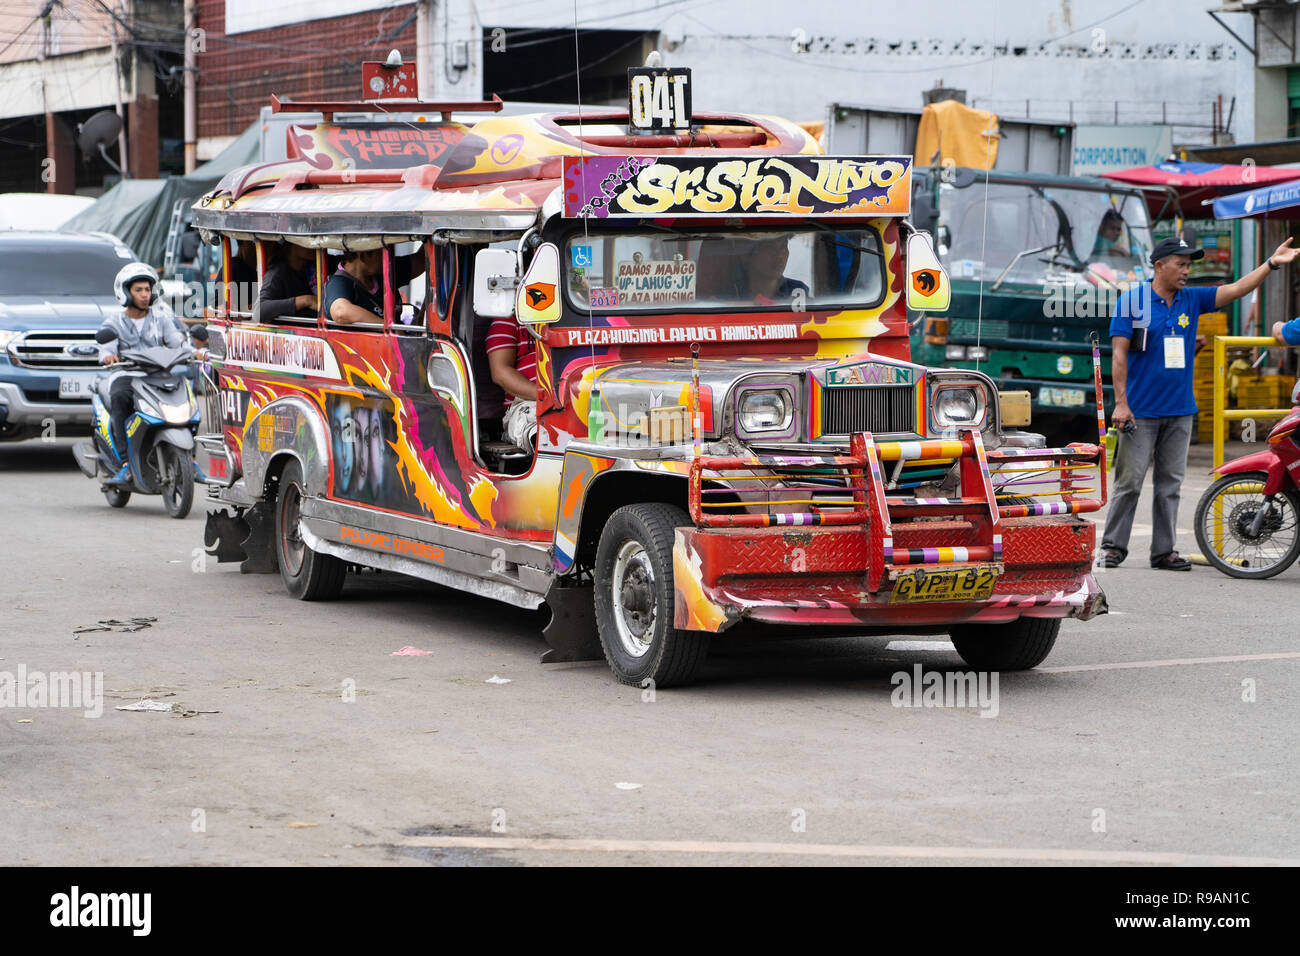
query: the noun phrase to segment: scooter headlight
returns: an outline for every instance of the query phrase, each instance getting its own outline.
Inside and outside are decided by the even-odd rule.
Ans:
[[[161,409],[163,419],[170,424],[187,424],[191,419],[191,411],[189,403],[176,405],[163,405]]]

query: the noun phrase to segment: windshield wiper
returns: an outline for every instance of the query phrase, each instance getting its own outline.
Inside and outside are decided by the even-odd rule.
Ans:
[[[1028,255],[1032,255],[1051,250],[1059,250],[1060,246],[1059,241],[1050,245],[1035,249],[1030,249],[1024,250],[1017,254],[1005,268],[989,289],[996,292],[1000,286],[1005,280],[1012,268],[1024,257]]]
[[[870,248],[845,241],[840,238],[841,234],[825,224],[814,221],[806,223],[824,232],[831,234],[831,244],[837,246],[854,250],[858,252],[871,254],[883,260],[885,255],[882,250]]]

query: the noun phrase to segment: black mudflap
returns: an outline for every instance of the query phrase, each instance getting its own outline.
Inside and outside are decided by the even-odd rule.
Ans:
[[[248,525],[239,513],[232,514],[222,509],[207,513],[204,535],[204,543],[208,554],[214,556],[219,563],[242,561],[247,557],[240,543],[248,536]]]
[[[604,660],[604,655],[598,638],[591,585],[568,587],[553,586],[545,597],[552,616],[550,622],[542,633],[550,648],[541,657],[541,663]]]
[[[248,509],[243,516],[248,532],[242,543],[242,549],[246,557],[241,565],[241,573],[274,573],[278,571],[278,564],[273,539],[274,513],[266,503],[260,503]]]

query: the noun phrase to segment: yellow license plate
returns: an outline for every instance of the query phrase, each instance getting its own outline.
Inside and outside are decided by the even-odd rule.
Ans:
[[[913,602],[963,601],[986,599],[991,596],[999,573],[997,568],[979,567],[937,571],[920,571],[902,574],[896,581],[890,599],[890,603]]]

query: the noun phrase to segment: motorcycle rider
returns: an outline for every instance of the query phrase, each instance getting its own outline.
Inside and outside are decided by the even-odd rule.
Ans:
[[[159,282],[156,272],[149,266],[140,262],[133,262],[121,268],[114,281],[114,295],[124,310],[108,317],[100,328],[112,329],[117,338],[101,347],[101,364],[112,365],[121,361],[118,350],[160,347],[176,348],[186,344],[186,338],[172,310],[164,303],[158,301]],[[120,374],[114,378],[110,387],[110,415],[113,441],[121,466],[108,484],[128,484],[131,476],[126,442],[125,425],[133,407],[130,374]]]

